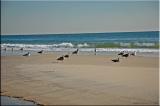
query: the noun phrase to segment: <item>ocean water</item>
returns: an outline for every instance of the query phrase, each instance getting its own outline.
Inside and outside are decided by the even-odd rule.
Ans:
[[[130,51],[158,53],[159,51],[159,31],[150,31],[146,32],[126,32],[106,33],[91,33],[71,34],[50,34],[22,35],[2,35],[1,38],[1,49],[7,48],[7,50],[11,50],[12,47],[14,50],[18,50],[23,47],[25,51],[35,51],[44,50],[49,52],[50,51],[61,52],[59,51],[69,52],[74,51],[78,47],[82,54],[82,52],[89,52],[94,51],[94,47],[95,49],[96,47],[98,52],[103,52],[104,54],[107,52],[112,54],[112,52],[118,52],[123,50]],[[6,51],[1,50],[2,54],[6,52]]]
[[[29,101],[27,101],[20,99],[6,96],[1,96],[1,105],[4,106],[18,106],[16,105],[21,106],[25,106],[23,105],[28,106],[39,106],[34,103]]]

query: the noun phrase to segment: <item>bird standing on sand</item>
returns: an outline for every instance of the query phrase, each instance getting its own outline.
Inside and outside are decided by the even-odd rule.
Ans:
[[[36,53],[38,53],[42,54],[43,52],[43,50],[40,51]]]
[[[24,48],[20,48],[20,49],[22,52]]]
[[[30,56],[31,54],[29,52],[23,55],[24,56]]]
[[[136,56],[136,51],[132,52],[134,53],[130,53],[130,55],[135,56]]]
[[[64,57],[62,56],[58,58],[57,59],[57,60],[62,61],[64,60]]]
[[[119,55],[123,55],[124,53],[124,51],[123,51],[118,54]]]
[[[72,52],[72,54],[77,54],[79,50],[78,48],[76,51]]]
[[[122,57],[126,57],[126,59],[129,55],[129,53],[125,53],[127,54],[123,54]]]
[[[8,49],[4,48],[5,51]]]
[[[115,62],[119,62],[120,61],[119,58],[118,59],[114,59],[111,61]]]
[[[96,47],[94,50],[96,56]]]
[[[69,55],[67,54],[63,56],[66,58],[69,58]]]

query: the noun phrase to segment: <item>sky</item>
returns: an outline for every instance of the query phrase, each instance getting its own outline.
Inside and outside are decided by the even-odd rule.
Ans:
[[[159,5],[158,1],[101,1],[48,1],[10,1],[1,1],[1,35],[24,34],[44,34],[67,33],[84,33],[107,32],[122,32],[143,31],[159,31],[159,9],[158,5]]]

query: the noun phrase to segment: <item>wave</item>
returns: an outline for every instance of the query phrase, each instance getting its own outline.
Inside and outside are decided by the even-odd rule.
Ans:
[[[48,45],[40,44],[42,45],[38,44],[1,44],[1,49],[8,48],[14,48],[14,50],[19,50],[20,48],[24,48],[24,50],[29,50],[36,51],[40,50],[53,51],[74,51],[77,47],[82,52],[90,52],[95,50],[95,47],[94,48],[91,44],[83,43],[78,44],[66,43],[61,43],[57,44],[52,44]],[[132,51],[141,52],[157,52],[158,54],[159,50],[160,49],[154,48],[127,48],[125,47],[130,45],[130,43],[120,43],[121,47],[122,46],[121,48],[117,47],[116,48],[112,47],[112,46],[108,48],[103,46],[98,48],[96,48],[97,51],[100,52],[104,52],[111,51],[116,52],[123,51],[134,52]],[[141,47],[141,45],[153,46],[153,44],[151,43],[146,43],[148,44],[142,43],[137,43],[138,46]]]
[[[101,43],[96,45],[96,47],[100,48],[104,47],[102,48],[107,47],[118,48],[116,47],[121,48],[125,47],[128,48],[159,48],[159,43],[153,42],[146,42],[148,43],[144,42],[115,42],[111,43]]]
[[[34,49],[39,48],[43,49],[52,48],[157,48],[155,49],[159,48],[159,43],[149,42],[145,43],[147,42],[122,42],[104,43],[103,42],[93,43],[74,43],[68,42],[64,42],[62,43],[46,44],[15,44],[5,43],[1,44],[1,47],[15,47],[19,48],[17,47],[23,48],[21,47],[26,48],[36,48]]]
[[[83,48],[88,47],[90,46],[86,43],[77,44],[67,43],[59,43],[57,44],[47,44],[49,45],[43,44],[1,44],[1,48],[14,48],[18,50],[18,49],[23,48],[26,50],[41,50],[44,49],[42,50],[54,51],[52,50],[57,51],[62,51],[60,50],[65,51],[75,50],[73,49],[75,48]]]
[[[86,43],[82,44],[78,44],[77,47],[88,47],[90,46]]]
[[[139,42],[133,44],[136,46],[141,46],[139,47],[144,46],[151,47],[157,45],[154,43],[137,43]]]
[[[36,47],[43,47],[41,48],[45,47],[43,48],[48,47],[60,47],[64,46],[68,47],[66,46],[70,47],[74,46],[70,43],[62,43],[60,44],[47,45],[45,44],[1,44],[1,47],[27,47],[25,48],[29,47],[27,48]]]
[[[136,51],[134,52],[157,52],[158,54],[159,50],[160,49],[155,49],[141,48],[97,48],[97,51],[103,51],[108,52],[106,51],[118,52],[123,51],[132,52]]]
[[[138,42],[134,43],[120,43],[120,46],[124,47],[127,46],[125,47],[129,46],[127,47],[132,46],[145,47],[153,47],[157,44],[153,43],[141,43]]]
[[[75,46],[71,43],[61,43],[59,44],[55,44],[49,46],[58,47],[73,47]]]

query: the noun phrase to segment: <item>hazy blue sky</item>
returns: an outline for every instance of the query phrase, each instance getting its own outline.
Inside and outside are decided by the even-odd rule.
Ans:
[[[146,31],[159,30],[158,27],[159,21],[158,23],[159,13],[158,1],[131,1],[133,2],[127,1],[119,1],[110,2],[112,1],[95,2],[91,1],[86,2],[82,1],[77,2],[73,2],[66,1],[68,2],[44,1],[3,1],[1,4],[1,34],[26,34],[49,33],[74,33],[97,32],[103,32],[136,31]]]

